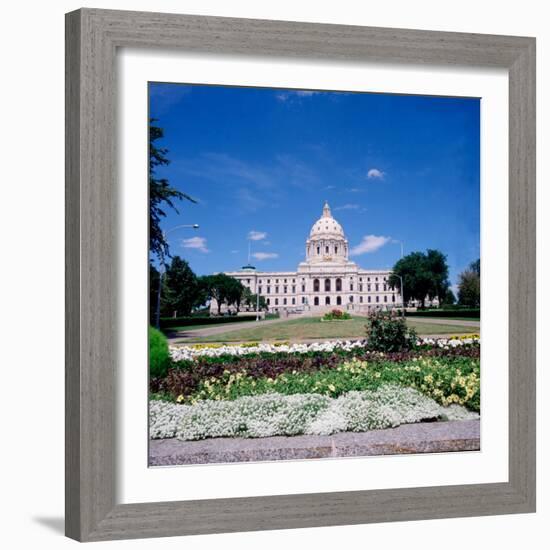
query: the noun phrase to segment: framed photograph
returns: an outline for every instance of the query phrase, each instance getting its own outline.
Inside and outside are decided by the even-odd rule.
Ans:
[[[67,111],[66,163],[66,535],[87,541],[529,512],[535,511],[535,40],[531,38],[87,9],[66,14]]]

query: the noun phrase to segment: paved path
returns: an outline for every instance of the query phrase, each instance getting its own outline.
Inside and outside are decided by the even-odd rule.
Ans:
[[[421,323],[425,323],[437,325],[452,325],[469,327],[480,328],[480,320],[450,319],[443,318],[425,317],[418,317],[409,317],[408,320]]]
[[[253,328],[262,327],[291,320],[287,318],[280,318],[261,321],[257,323],[254,321],[248,321],[222,324],[198,329],[194,329],[187,331],[183,330],[168,338],[170,344],[182,344],[187,341],[202,337],[236,331],[245,328]]]
[[[434,422],[403,425],[396,428],[357,433],[353,432],[338,433],[330,436],[319,436],[305,435],[288,437],[284,436],[261,438],[218,438],[199,441],[180,441],[176,439],[151,440],[149,450],[149,466],[158,466],[192,464],[219,463],[317,458],[429,453],[480,450],[480,420],[466,420],[464,421]]]
[[[254,321],[247,321],[223,324],[198,329],[194,329],[187,331],[183,330],[176,333],[168,338],[170,344],[172,345],[195,341],[197,338],[237,331],[246,328],[256,328],[286,322],[299,317],[293,317],[291,318],[284,318],[265,320],[258,323]],[[461,319],[455,320],[427,317],[412,317],[408,319],[416,322],[437,325],[453,325],[471,327],[479,331],[480,321],[465,320]],[[331,340],[331,339],[332,338],[324,338],[310,339],[308,341],[315,342]],[[336,337],[332,339],[339,340],[344,339],[350,340],[359,339],[359,337],[339,338]],[[441,338],[448,336],[443,334],[433,335]],[[301,342],[307,342],[304,339],[300,339]],[[429,337],[431,335],[423,335]],[[239,342],[231,342],[234,344]]]

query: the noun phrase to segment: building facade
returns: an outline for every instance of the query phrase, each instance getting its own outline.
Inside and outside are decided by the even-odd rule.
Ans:
[[[336,308],[347,311],[366,314],[373,309],[388,309],[402,306],[401,296],[398,288],[392,288],[389,284],[390,270],[365,270],[349,259],[349,245],[342,227],[332,216],[329,205],[325,202],[322,215],[313,225],[306,243],[306,259],[298,265],[297,270],[292,272],[273,272],[257,271],[251,266],[245,266],[239,271],[225,273],[238,280],[253,293],[265,297],[269,312],[288,313],[320,313]],[[211,305],[211,311],[217,311],[217,303]]]

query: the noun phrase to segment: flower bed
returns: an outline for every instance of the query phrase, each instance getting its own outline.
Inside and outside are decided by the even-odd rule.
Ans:
[[[219,357],[227,355],[236,356],[277,353],[304,354],[315,352],[351,351],[365,349],[365,340],[353,340],[337,341],[317,342],[309,344],[277,344],[259,343],[232,345],[197,345],[170,347],[171,358],[175,361],[190,360],[200,357]],[[418,338],[416,342],[417,348],[424,349],[436,348],[447,349],[479,345],[479,335],[469,335],[465,338],[459,337],[444,339]]]
[[[180,405],[159,401],[150,401],[150,436],[155,439],[173,437],[183,440],[194,440],[215,437],[265,437],[278,435],[329,434],[345,431],[363,431],[393,427],[406,423],[420,422],[424,420],[477,418],[476,413],[471,413],[458,406],[444,408],[415,389],[392,385],[385,385],[373,391],[350,392],[337,398],[316,394],[297,394],[289,396],[273,393],[257,396],[242,397],[232,401],[209,400],[193,405]]]
[[[349,392],[375,389],[389,383],[415,388],[444,405],[458,403],[478,412],[480,405],[480,375],[479,358],[456,355],[449,357],[442,355],[412,357],[406,360],[393,361],[380,354],[368,361],[354,358],[345,362],[337,356],[303,358],[299,357],[273,358],[244,359],[229,365],[211,365],[198,362],[190,369],[171,369],[166,377],[151,389],[159,397],[181,403],[195,403],[201,400],[232,400],[245,396],[259,395],[275,392],[287,395],[306,393],[314,393],[337,397]]]

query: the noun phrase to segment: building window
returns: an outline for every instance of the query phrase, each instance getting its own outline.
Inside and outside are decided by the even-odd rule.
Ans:
[[[377,294],[376,299],[376,303],[379,303],[379,297]]]
[[[341,296],[337,296],[336,300],[336,304],[339,305],[341,305]]]
[[[278,298],[275,298],[275,305],[278,305],[279,301],[278,303]]]
[[[320,253],[320,248],[321,247],[317,246],[317,255],[321,254]]]
[[[267,288],[266,293],[269,294],[270,294],[270,286],[267,286]]]
[[[319,297],[316,296],[314,299],[314,305],[317,306],[319,305]]]
[[[283,300],[283,304],[286,305],[287,305],[287,300],[286,296]]]
[[[367,302],[370,303],[371,303],[371,296],[368,296],[367,298]]]
[[[270,279],[269,280],[268,278],[267,283],[270,284]]]
[[[279,292],[279,286],[275,286],[275,293],[278,294]]]
[[[367,284],[367,291],[370,292],[371,290],[371,284]]]
[[[320,286],[319,279],[314,279],[314,292],[319,292],[320,288]]]
[[[387,295],[384,295],[384,302],[387,303]]]
[[[325,305],[330,305],[330,296],[326,296],[325,299]]]
[[[296,301],[294,297],[292,299],[292,305],[295,305]]]
[[[353,295],[349,296],[349,301],[351,304],[354,300],[354,297],[352,296]]]
[[[327,245],[325,248],[325,253],[328,254],[329,252],[329,248]]]
[[[363,303],[363,296],[360,296],[359,301],[360,299],[360,303]]]
[[[283,292],[286,294],[287,292],[287,286],[284,286]]]
[[[292,283],[295,283],[296,282],[295,279],[292,279]]]
[[[378,281],[378,277],[377,278],[376,276],[375,281]]]
[[[375,291],[377,291],[378,293],[379,289],[379,285],[377,282],[375,285]]]
[[[392,302],[395,303],[395,294],[393,294],[392,297]]]
[[[369,278],[368,276],[367,281],[370,282],[370,277]]]
[[[383,286],[383,290],[386,291],[387,291],[387,286],[385,283]]]
[[[257,281],[259,282],[260,285],[262,282],[262,280]]]
[[[261,294],[262,292],[262,288],[260,285],[258,288],[258,293]]]
[[[335,246],[335,254],[338,254],[338,248],[339,247]]]
[[[305,292],[306,290],[306,285],[304,284],[302,284],[302,292]]]
[[[331,288],[331,283],[330,279],[326,278],[324,282],[324,288],[325,292],[330,292]]]
[[[359,286],[359,291],[362,292],[363,292],[363,286],[361,283]]]
[[[337,292],[341,292],[342,290],[342,280],[339,278],[337,278],[336,281],[336,290]]]
[[[269,307],[270,304],[270,298],[267,298],[267,302],[266,302]]]
[[[284,283],[286,284],[287,283],[287,279],[284,279]]]
[[[293,294],[296,293],[296,287],[294,284],[292,287],[292,292]]]
[[[353,283],[350,283],[350,290],[352,291],[354,290],[354,286]]]
[[[279,279],[277,279],[276,278],[275,283],[278,283],[279,281]]]
[[[305,305],[305,297],[302,297],[301,301],[303,305],[304,303]]]

